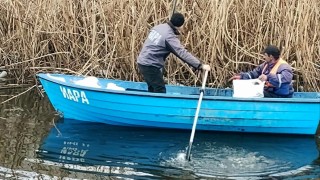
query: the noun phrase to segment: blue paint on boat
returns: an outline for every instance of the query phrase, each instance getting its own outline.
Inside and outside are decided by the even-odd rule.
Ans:
[[[116,125],[184,129],[191,129],[196,108],[200,92],[200,87],[177,86],[167,85],[167,93],[151,93],[147,92],[147,85],[142,82],[136,82],[96,78],[96,84],[92,85],[80,85],[76,83],[84,80],[88,77],[59,74],[37,74],[53,106],[64,118],[104,123]],[[300,134],[315,135],[320,119],[320,92],[295,92],[293,98],[232,98],[232,89],[224,89],[206,88],[200,110],[197,127],[198,130],[242,132]],[[111,83],[126,90],[115,90],[105,88]]]

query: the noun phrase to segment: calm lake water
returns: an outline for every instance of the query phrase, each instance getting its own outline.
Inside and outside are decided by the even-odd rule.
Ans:
[[[9,102],[0,105],[0,179],[138,179],[315,179],[320,178],[320,167],[319,148],[320,144],[318,136],[269,135],[203,132],[196,132],[192,154],[192,162],[184,161],[185,150],[189,142],[190,132],[186,131],[121,127],[58,118],[46,97],[41,97],[37,90],[33,90],[22,95]],[[0,90],[0,103],[21,92],[21,90]]]

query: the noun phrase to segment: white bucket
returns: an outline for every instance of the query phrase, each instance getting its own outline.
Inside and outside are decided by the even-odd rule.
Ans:
[[[264,97],[264,92],[263,94],[264,89],[264,86],[265,82],[263,82],[258,79],[250,79],[248,80],[233,80],[233,97],[242,98],[260,98]]]

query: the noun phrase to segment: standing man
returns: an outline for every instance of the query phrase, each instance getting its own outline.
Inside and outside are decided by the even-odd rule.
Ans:
[[[138,57],[137,61],[139,70],[142,75],[148,86],[148,91],[156,93],[166,93],[165,83],[163,77],[163,70],[166,58],[171,52],[180,59],[189,65],[199,70],[210,70],[210,66],[205,64],[201,64],[201,62],[184,48],[178,38],[179,33],[178,29],[183,25],[185,20],[183,15],[180,13],[174,13],[171,18],[169,22],[162,24],[156,26],[152,28],[146,40]]]
[[[253,79],[257,78],[261,80],[261,81],[265,81],[264,97],[279,98],[288,98],[292,96],[294,90],[292,84],[293,75],[291,66],[285,61],[280,57],[280,51],[278,47],[270,45],[265,48],[264,53],[264,57],[265,62],[253,70],[248,72],[242,72],[239,74],[234,76],[229,80],[238,79]]]

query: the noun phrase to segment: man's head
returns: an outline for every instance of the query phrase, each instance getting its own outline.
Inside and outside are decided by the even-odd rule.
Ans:
[[[277,61],[275,60],[279,59],[280,55],[280,51],[279,48],[273,45],[270,45],[266,47],[264,51],[264,58],[266,62]]]
[[[173,14],[170,20],[170,21],[172,24],[173,25],[176,27],[181,27],[184,23],[185,20],[183,15],[180,13],[177,12]]]

